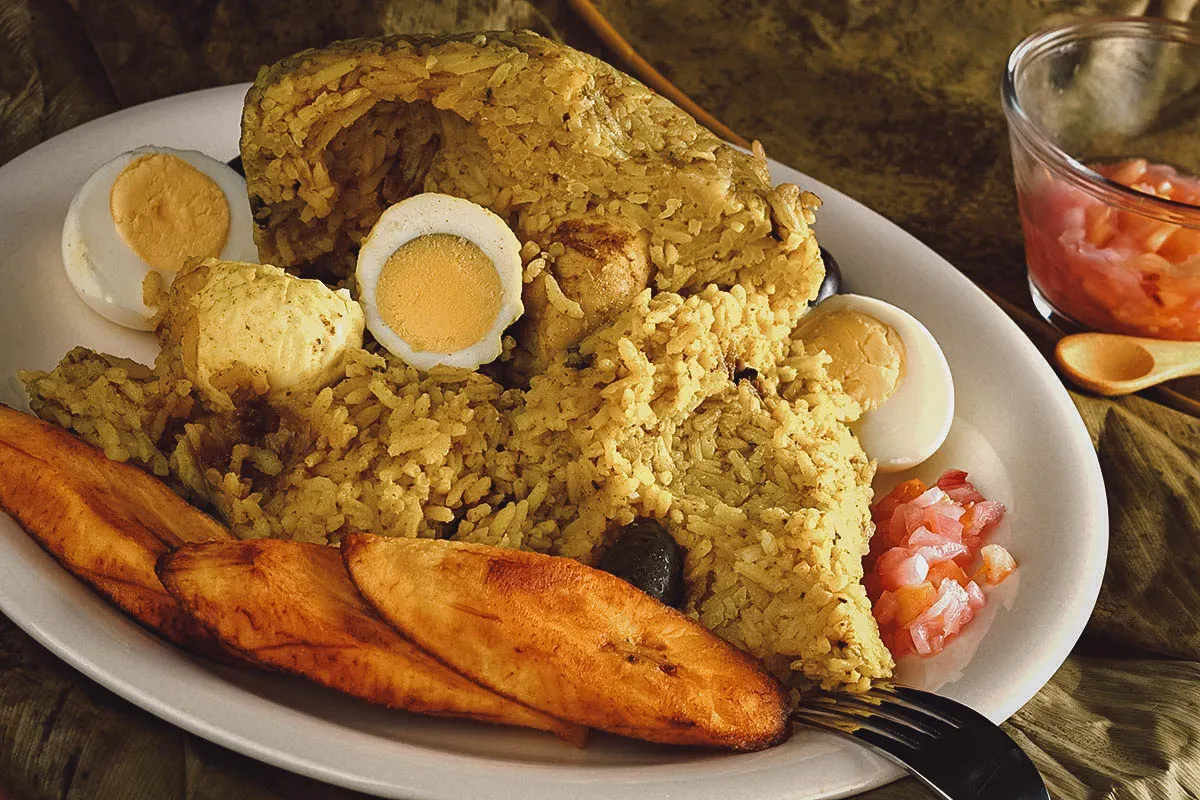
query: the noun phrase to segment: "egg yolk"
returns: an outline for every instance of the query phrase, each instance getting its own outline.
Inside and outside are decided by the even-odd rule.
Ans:
[[[484,338],[496,320],[502,306],[502,288],[497,268],[476,244],[459,236],[437,233],[414,238],[397,249],[382,268],[376,291],[376,304],[383,321],[415,350],[448,353],[462,349]]]
[[[833,359],[827,368],[829,375],[839,380],[847,394],[857,401],[865,412],[880,406],[895,392],[904,373],[906,355],[903,340],[893,328],[867,314],[851,309],[823,312],[819,308],[797,327],[797,333],[809,347],[823,350]]]
[[[170,273],[178,271],[189,257],[205,258],[218,256],[226,244],[230,227],[230,209],[224,193],[210,177],[177,156],[163,153],[141,155],[129,162],[116,178],[110,192],[110,210],[118,235],[134,252],[155,270]]]

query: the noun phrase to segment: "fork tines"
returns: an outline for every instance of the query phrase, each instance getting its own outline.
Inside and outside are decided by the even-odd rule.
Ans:
[[[940,798],[1002,800],[1049,800],[1045,787],[1032,761],[1003,730],[979,713],[950,699],[907,687],[879,686],[861,694],[837,693],[815,694],[804,697],[792,716],[795,722],[856,739],[901,765],[936,792]]]
[[[929,743],[929,739],[948,736],[961,727],[960,723],[927,705],[919,705],[895,689],[878,687],[864,694],[835,693],[816,695],[804,699],[803,705],[794,712],[795,719],[815,727],[836,728],[838,732],[854,735],[859,731],[870,731],[915,749]]]

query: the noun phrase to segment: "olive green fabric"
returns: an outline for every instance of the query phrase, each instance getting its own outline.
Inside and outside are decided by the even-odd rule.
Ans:
[[[743,135],[762,139],[770,154],[837,186],[910,229],[987,288],[1028,309],[1021,246],[997,84],[1006,54],[1021,37],[1044,24],[1078,14],[1126,12],[1187,16],[1196,0],[1085,3],[1068,0],[807,0],[596,0],[596,5],[644,56],[702,105]],[[1200,422],[1142,398],[1114,401],[1074,396],[1097,446],[1108,487],[1112,525],[1109,563],[1102,594],[1084,640],[1051,681],[1006,727],[1039,765],[1055,798],[1200,798],[1200,588]],[[123,106],[197,88],[251,79],[259,63],[340,37],[388,32],[531,27],[603,56],[610,55],[563,1],[503,0],[427,3],[375,0],[0,0],[0,163],[70,127]],[[85,679],[0,617],[0,784],[22,800],[53,798],[199,800],[347,800],[362,797],[256,763],[165,724]],[[911,779],[863,795],[873,800],[930,796]]]

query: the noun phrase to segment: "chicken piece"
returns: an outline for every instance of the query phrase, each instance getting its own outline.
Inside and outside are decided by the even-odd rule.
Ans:
[[[540,373],[590,333],[601,327],[627,308],[635,296],[649,285],[653,272],[649,256],[649,236],[634,224],[615,216],[570,218],[558,224],[543,247],[555,257],[549,272],[567,300],[578,305],[578,314],[565,311],[551,300],[552,288],[543,272],[526,285],[523,294],[525,313],[518,326],[517,339],[520,350],[515,358],[516,372],[527,378]]]

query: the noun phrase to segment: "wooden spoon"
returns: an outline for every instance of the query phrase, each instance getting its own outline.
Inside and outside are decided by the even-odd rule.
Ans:
[[[1057,360],[1068,377],[1079,386],[1103,395],[1113,396],[1133,393],[1171,379],[1200,374],[1200,342],[1164,340],[1103,333],[1085,333],[1067,336],[1058,341],[1056,348]]]

